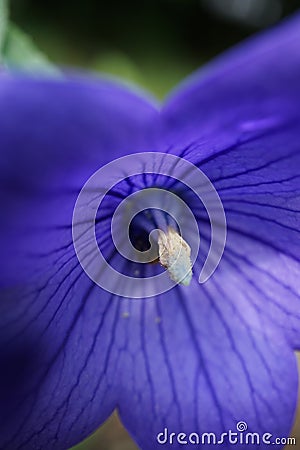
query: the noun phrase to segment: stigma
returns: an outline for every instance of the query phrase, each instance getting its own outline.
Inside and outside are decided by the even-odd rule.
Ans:
[[[167,269],[169,276],[175,282],[187,286],[189,285],[192,277],[191,248],[183,238],[178,233],[175,229],[169,226],[166,233],[160,230],[159,231],[158,239],[159,255],[159,261],[162,266]]]

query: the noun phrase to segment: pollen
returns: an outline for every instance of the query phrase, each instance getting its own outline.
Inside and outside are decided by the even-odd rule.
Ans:
[[[159,261],[162,266],[166,268],[171,279],[177,283],[187,286],[189,285],[192,277],[191,248],[183,238],[172,227],[168,227],[167,233],[165,233],[159,229],[158,241],[159,251]]]

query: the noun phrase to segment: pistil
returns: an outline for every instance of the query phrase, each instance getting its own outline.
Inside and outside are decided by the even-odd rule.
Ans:
[[[169,226],[166,233],[160,230],[159,231],[158,239],[159,253],[159,261],[162,266],[166,268],[171,279],[177,283],[187,286],[190,284],[192,276],[191,250],[190,246],[187,243],[179,234],[175,229]]]

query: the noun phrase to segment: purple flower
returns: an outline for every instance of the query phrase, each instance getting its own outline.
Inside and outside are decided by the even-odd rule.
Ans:
[[[241,46],[194,75],[159,108],[150,101],[112,82],[80,77],[55,80],[35,79],[0,75],[0,197],[2,208],[0,231],[1,265],[0,354],[0,447],[6,450],[29,449],[67,449],[91,433],[117,408],[125,426],[142,449],[191,447],[203,433],[215,433],[223,448],[245,449],[242,437],[248,433],[258,433],[250,447],[264,449],[277,438],[286,438],[290,434],[297,402],[297,367],[294,352],[300,344],[300,234],[300,16]],[[125,275],[141,279],[167,272],[158,264],[131,262],[116,252],[110,233],[111,218],[117,206],[130,195],[147,188],[158,188],[175,194],[187,204],[197,221],[203,245],[194,266],[192,279],[150,298],[123,298],[97,286],[83,270],[73,246],[72,227],[73,210],[80,191],[92,174],[111,161],[129,154],[154,152],[180,157],[198,167],[212,181],[225,209],[227,224],[227,242],[220,265],[207,282],[199,284],[197,277],[210,243],[210,224],[204,207],[186,185],[172,177],[153,173],[142,173],[126,179],[131,167],[125,164],[110,176],[123,178],[105,197],[96,215],[96,237],[104,255],[114,268]],[[176,227],[169,215],[150,210],[133,218],[129,233],[134,246],[141,251],[148,249],[148,232],[153,228]],[[160,257],[166,267],[172,252],[161,245]],[[230,430],[237,433],[238,444],[234,443],[235,435],[220,436]],[[203,448],[210,448],[208,441],[213,436],[204,436]],[[179,270],[189,262],[188,250]],[[165,207],[163,196],[157,200],[162,211]],[[183,228],[183,236],[189,244],[189,231]],[[96,190],[89,197],[100,195]],[[119,220],[120,237],[123,228]]]

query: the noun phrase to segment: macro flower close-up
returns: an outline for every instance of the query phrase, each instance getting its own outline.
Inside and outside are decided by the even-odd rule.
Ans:
[[[264,449],[273,444],[282,449],[291,435],[297,411],[298,375],[296,352],[300,344],[300,18],[298,13],[241,43],[202,67],[173,89],[163,102],[134,85],[72,68],[35,75],[12,67],[4,57],[0,69],[0,197],[2,208],[0,227],[0,448],[4,450],[67,450],[89,437],[115,410],[125,428],[141,450],[192,448]]]

